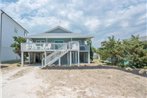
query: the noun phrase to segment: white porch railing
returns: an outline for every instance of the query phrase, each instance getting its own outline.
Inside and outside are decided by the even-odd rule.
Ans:
[[[80,51],[89,51],[90,49],[91,48],[87,45],[80,45]]]
[[[21,51],[55,51],[59,50],[60,51],[68,49],[74,50],[78,50],[79,48],[79,43],[74,41],[75,42],[63,43],[22,43],[21,46]]]
[[[67,49],[67,44],[65,43],[22,43],[21,46],[21,50],[24,51],[46,51],[44,50],[49,51],[59,50],[63,50]],[[66,47],[61,47],[64,46]]]

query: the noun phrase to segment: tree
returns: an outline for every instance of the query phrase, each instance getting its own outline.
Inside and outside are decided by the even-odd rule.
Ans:
[[[97,49],[94,47],[92,47],[92,49],[93,53],[97,53]]]
[[[20,56],[21,56],[21,43],[27,42],[26,41],[23,37],[17,36],[19,37],[14,36],[13,39],[14,39],[14,43],[11,44],[11,48],[12,47],[14,52]]]
[[[125,66],[140,68],[146,66],[147,66],[147,44],[144,42],[139,41],[139,36],[134,36],[132,35],[130,39],[128,39],[121,41],[115,39],[114,36],[110,37],[109,36],[107,42],[106,40],[102,47],[98,49],[98,53],[100,54],[103,59],[105,59],[110,58],[113,65],[117,65],[123,67],[127,67]]]
[[[90,48],[90,60],[93,61],[93,54],[92,43],[91,39],[88,39],[87,42],[87,44]]]
[[[122,47],[121,46],[122,43],[118,40],[115,39],[114,36],[108,37],[108,40],[106,41],[105,42],[101,48],[100,47],[98,51],[102,58],[105,59],[110,58],[111,59],[111,63],[114,65],[118,64],[119,62],[120,59],[121,61],[121,56],[120,56],[122,51],[120,51]]]
[[[123,43],[125,48],[124,52],[125,56],[129,62],[129,66],[132,67],[140,68],[146,66],[147,66],[147,50],[145,49],[146,45],[144,42],[139,41],[139,36],[134,36],[132,35],[130,39],[124,40]]]

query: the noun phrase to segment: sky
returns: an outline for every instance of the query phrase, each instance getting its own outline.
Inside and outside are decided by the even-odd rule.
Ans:
[[[147,1],[145,0],[1,0],[0,4],[0,8],[13,18],[15,20],[28,30],[30,34],[35,34],[44,32],[50,29],[59,25],[73,32],[91,35],[95,37],[92,39],[94,47],[100,47],[100,42],[106,40],[108,36],[112,36],[113,35],[118,39],[126,39],[130,37],[132,35],[136,35],[143,36],[147,35]]]

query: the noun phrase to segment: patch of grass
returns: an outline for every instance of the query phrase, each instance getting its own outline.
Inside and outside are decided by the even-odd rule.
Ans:
[[[17,66],[20,67],[22,65],[19,63],[17,63]]]
[[[143,69],[147,69],[147,65],[146,67],[145,65]]]
[[[98,59],[94,59],[93,62],[99,62],[99,60]]]

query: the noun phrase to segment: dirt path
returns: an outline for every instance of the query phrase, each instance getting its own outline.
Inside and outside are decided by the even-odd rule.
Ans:
[[[32,67],[34,68],[30,67],[18,67],[20,68],[13,69],[12,72],[9,72],[2,75],[3,78],[2,79],[3,84],[2,87],[2,94],[3,98],[34,98],[38,97],[36,95],[36,91],[38,87],[38,85],[42,84],[41,83],[41,80],[36,78],[36,70],[39,68]]]
[[[54,69],[50,70],[48,69],[44,69],[44,70],[37,67],[20,67],[7,72],[3,73],[2,83],[3,93],[3,98],[147,98],[147,78],[136,75],[122,71],[114,69],[80,69],[66,70]]]

